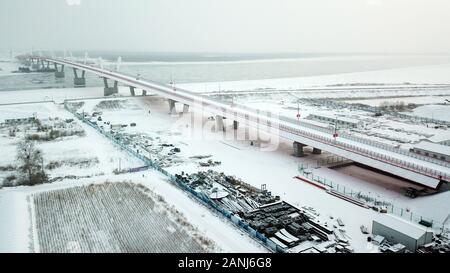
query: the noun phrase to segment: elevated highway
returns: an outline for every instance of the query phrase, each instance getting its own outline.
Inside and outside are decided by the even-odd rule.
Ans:
[[[421,185],[434,189],[438,188],[443,182],[450,182],[450,164],[442,161],[429,159],[407,151],[378,144],[360,139],[343,136],[335,138],[331,132],[323,128],[295,120],[274,116],[266,112],[261,112],[242,106],[225,103],[191,91],[152,81],[97,67],[92,64],[85,64],[63,59],[35,56],[30,58],[54,64],[56,71],[61,72],[57,66],[74,68],[75,76],[77,70],[81,71],[83,76],[85,72],[94,73],[105,80],[105,95],[115,92],[118,83],[129,86],[133,96],[135,88],[150,91],[169,100],[169,107],[173,111],[175,101],[212,115],[220,120],[224,118],[277,135],[282,138],[293,141],[295,150],[305,146],[311,146],[318,151],[322,150],[351,160],[370,167],[404,178]],[[108,80],[114,81],[114,87],[110,87],[106,84]],[[82,82],[78,76],[78,82]]]

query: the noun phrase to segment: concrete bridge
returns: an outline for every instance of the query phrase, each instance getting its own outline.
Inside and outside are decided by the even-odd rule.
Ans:
[[[346,137],[335,137],[328,131],[320,127],[285,118],[274,117],[267,113],[262,113],[246,107],[225,103],[187,90],[156,82],[97,67],[93,65],[84,64],[64,59],[35,56],[30,56],[31,63],[38,61],[42,63],[55,65],[55,77],[64,77],[64,67],[70,67],[74,72],[74,86],[82,86],[86,85],[85,72],[93,73],[104,79],[104,96],[118,93],[118,83],[129,86],[131,95],[135,96],[135,89],[142,89],[144,96],[147,90],[168,99],[169,112],[174,113],[175,109],[175,103],[183,103],[185,113],[191,107],[201,110],[215,117],[216,123],[216,130],[222,131],[225,118],[233,121],[233,126],[236,130],[240,123],[276,134],[285,139],[293,141],[294,156],[303,156],[303,147],[312,146],[314,153],[319,153],[323,150],[384,172],[401,177],[416,183],[436,190],[443,183],[450,182],[450,167],[448,163],[433,160],[396,148],[376,144],[361,139]]]

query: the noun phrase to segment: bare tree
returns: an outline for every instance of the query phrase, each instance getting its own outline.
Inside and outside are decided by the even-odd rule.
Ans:
[[[18,168],[22,171],[23,179],[23,184],[30,185],[40,184],[45,182],[48,178],[44,171],[43,164],[43,158],[41,150],[37,149],[33,141],[28,140],[24,140],[18,144],[17,149],[17,160],[19,164]]]

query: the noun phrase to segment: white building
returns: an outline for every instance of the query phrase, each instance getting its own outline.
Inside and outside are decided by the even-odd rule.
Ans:
[[[450,162],[450,146],[439,144],[428,141],[423,141],[415,145],[412,149],[413,152],[430,157]]]
[[[334,125],[336,122],[337,127],[340,128],[355,128],[359,127],[363,125],[362,121],[358,119],[351,118],[335,115],[325,114],[322,113],[318,114],[310,114],[308,117],[309,119],[327,123],[332,124]]]
[[[427,244],[431,242],[433,237],[433,232],[426,229],[426,228],[397,217],[389,215],[384,215],[377,220],[373,220],[372,227],[372,233],[375,235],[379,235],[384,237],[388,241],[392,243],[404,245],[409,251],[415,252],[419,246]]]
[[[15,118],[5,119],[4,122],[5,124],[12,125],[13,125],[25,124],[33,122],[37,119],[34,117],[18,117],[20,118]]]

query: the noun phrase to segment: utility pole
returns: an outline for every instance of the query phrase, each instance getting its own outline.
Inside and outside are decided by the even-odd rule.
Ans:
[[[336,140],[336,139],[338,136],[337,119],[337,113],[335,116],[334,132],[333,136],[335,140]]]

